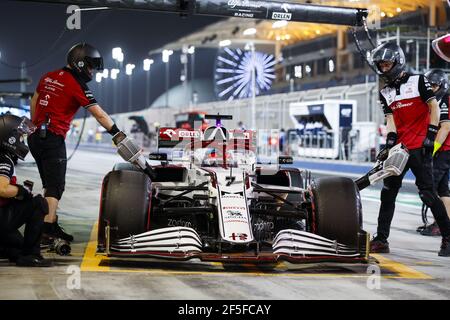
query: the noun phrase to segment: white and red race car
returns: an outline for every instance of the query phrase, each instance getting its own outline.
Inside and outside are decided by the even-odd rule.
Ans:
[[[147,173],[129,163],[118,164],[105,176],[102,188],[98,235],[98,253],[116,257],[148,257],[181,260],[197,258],[203,261],[212,261],[241,263],[274,263],[283,259],[292,263],[317,262],[368,262],[368,235],[362,228],[362,208],[358,186],[352,179],[341,177],[329,177],[312,180],[309,171],[284,166],[293,159],[280,156],[277,165],[257,164],[255,131],[228,131],[220,121],[231,116],[206,116],[216,120],[216,125],[203,130],[189,130],[161,127],[159,137],[159,152],[150,156],[150,161],[141,162],[138,167],[147,168]],[[136,156],[139,152],[131,151],[119,144],[119,153],[125,159],[136,164]]]

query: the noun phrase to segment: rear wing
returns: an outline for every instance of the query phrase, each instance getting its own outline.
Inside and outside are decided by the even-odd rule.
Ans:
[[[158,149],[163,148],[191,149],[204,148],[210,146],[214,146],[218,143],[227,150],[243,150],[256,151],[256,132],[249,130],[230,130],[226,140],[221,139],[217,140],[206,139],[203,131],[198,129],[196,130],[191,130],[169,127],[164,127],[159,129],[158,140]]]

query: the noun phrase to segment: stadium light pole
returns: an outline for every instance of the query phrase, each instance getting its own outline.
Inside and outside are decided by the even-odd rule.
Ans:
[[[133,64],[127,64],[126,67],[126,73],[128,76],[129,85],[128,104],[128,112],[131,112],[132,106],[132,82],[131,78],[132,76],[133,70],[135,67],[135,65]]]
[[[171,50],[163,50],[162,55],[162,60],[166,65],[166,94],[165,92],[166,100],[166,108],[170,107],[169,106],[169,91],[168,93],[169,87],[169,65],[170,57],[173,53],[173,51]]]
[[[116,68],[113,70],[121,70],[124,59],[124,55],[121,47],[116,47],[112,49],[112,56],[113,60],[115,60],[116,64]],[[113,113],[114,113],[118,110],[119,91],[117,87],[118,85],[118,81],[114,81],[113,88],[114,86],[114,96],[113,109]],[[111,73],[111,77],[113,80],[117,80],[117,76],[119,72],[114,72],[115,76],[114,75],[114,79]]]
[[[154,60],[152,59],[144,59],[143,64],[143,70],[146,71],[146,107],[147,109],[150,105],[150,93],[151,89],[150,84],[150,76],[151,66],[154,62]]]
[[[195,46],[190,46],[188,49],[188,53],[191,57],[191,84],[190,101],[190,105],[189,103],[190,109],[188,110],[192,111],[193,102],[194,98],[195,86],[194,87],[195,69]]]
[[[113,79],[114,93],[114,99],[115,99],[113,103],[113,115],[116,111],[117,97],[117,75],[119,74],[120,70],[115,68],[113,70],[112,68],[110,74],[112,81]]]

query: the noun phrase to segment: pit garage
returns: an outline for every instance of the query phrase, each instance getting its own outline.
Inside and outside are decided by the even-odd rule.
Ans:
[[[67,49],[81,40],[97,46],[102,54],[103,69],[98,71],[86,88],[121,131],[111,135],[88,110],[75,112],[64,140],[67,147],[66,187],[57,207],[58,224],[75,239],[69,241],[56,237],[39,247],[43,258],[52,262],[52,267],[18,267],[4,254],[0,260],[0,300],[261,300],[447,300],[450,296],[449,259],[429,207],[438,210],[416,189],[414,172],[405,170],[420,147],[408,148],[405,136],[416,127],[401,131],[402,121],[396,120],[396,141],[391,146],[392,122],[405,107],[378,94],[388,82],[374,59],[376,48],[389,42],[399,46],[404,54],[402,71],[420,78],[431,70],[442,70],[448,87],[449,60],[447,56],[450,7],[447,1],[294,1],[287,3],[275,1],[100,1],[32,1],[2,1],[0,10],[11,15],[0,21],[0,31],[20,18],[20,26],[0,43],[0,116],[26,117],[37,123],[34,99],[42,75],[63,66]],[[372,252],[378,226],[383,182],[404,174],[402,186],[395,200],[395,214],[391,224],[388,252]],[[14,165],[18,183],[33,181],[33,194],[44,194],[42,180],[34,156],[30,153]],[[431,143],[442,140],[438,156],[447,151],[440,130],[445,127],[444,110],[434,95],[420,105],[431,109],[422,137],[430,137],[426,128],[435,123],[436,130]],[[45,32],[36,48],[25,53],[16,39],[25,34],[34,37]],[[189,303],[172,305],[180,315],[192,315]],[[35,27],[32,11],[46,17],[46,21]],[[445,194],[437,199],[444,209],[448,203]],[[258,309],[261,315],[276,316],[262,306]],[[405,95],[423,91],[408,86]],[[132,35],[140,27],[148,33]],[[45,85],[58,86],[50,79]],[[163,37],[158,30],[168,30]]]

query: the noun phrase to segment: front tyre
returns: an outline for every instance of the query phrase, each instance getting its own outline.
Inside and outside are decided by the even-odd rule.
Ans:
[[[349,246],[354,247],[358,247],[358,239],[362,224],[362,207],[359,192],[353,180],[345,177],[328,177],[315,180],[310,189],[313,196],[313,229],[316,234]]]

